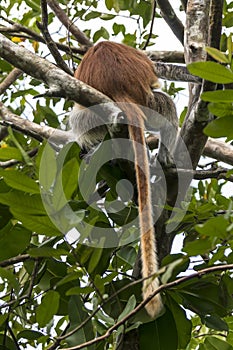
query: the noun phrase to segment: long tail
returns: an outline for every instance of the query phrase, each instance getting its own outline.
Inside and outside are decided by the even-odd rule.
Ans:
[[[128,127],[130,139],[134,141],[133,143],[135,158],[135,164],[136,178],[138,193],[139,219],[140,226],[141,248],[142,272],[142,278],[153,277],[146,279],[143,283],[143,298],[144,300],[156,290],[159,286],[159,282],[158,278],[153,276],[158,270],[158,262],[156,244],[154,229],[150,179],[149,162],[144,133],[144,124],[145,116],[139,107],[135,104],[130,103],[125,103],[123,109],[127,116],[127,119],[129,123]],[[151,317],[154,317],[159,314],[163,306],[161,297],[158,293],[146,306],[146,310]]]

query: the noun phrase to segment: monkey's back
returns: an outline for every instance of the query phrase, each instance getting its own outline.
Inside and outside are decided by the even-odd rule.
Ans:
[[[150,95],[152,87],[158,86],[157,79],[153,68],[153,64],[145,54],[131,47],[122,44],[106,41],[98,44],[89,49],[75,73],[76,78],[93,87],[109,97],[113,100],[118,102],[129,101],[142,105],[148,105],[148,94]]]

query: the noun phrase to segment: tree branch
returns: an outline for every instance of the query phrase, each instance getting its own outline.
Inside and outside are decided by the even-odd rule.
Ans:
[[[31,258],[29,254],[21,254],[23,255],[19,255],[6,260],[0,261],[0,267],[6,267],[22,262],[27,260]]]
[[[153,33],[153,29],[154,21],[156,14],[156,10],[157,2],[158,1],[154,0],[152,2],[152,10],[151,21],[149,33],[146,41],[143,47],[143,50],[145,50],[149,43],[152,35]]]
[[[93,45],[89,38],[81,31],[80,31],[78,27],[74,25],[63,10],[62,9],[59,4],[56,0],[46,0],[49,6],[56,15],[63,25],[67,28],[69,32],[71,32],[80,44],[86,46],[87,48],[92,46]]]
[[[49,50],[54,58],[58,66],[71,76],[73,76],[73,73],[67,65],[63,59],[59,51],[48,30],[48,19],[47,4],[46,0],[41,0],[42,19],[42,23],[37,22],[37,25],[39,29],[40,29],[42,33]]]
[[[13,159],[7,161],[3,161],[1,162],[0,160],[0,167],[5,169],[16,165],[17,164],[21,163],[21,161]],[[32,151],[27,152],[28,157],[32,158],[33,157],[37,154],[38,150],[38,148],[35,148],[31,150]]]
[[[194,179],[197,180],[201,180],[211,178],[222,179],[227,180],[231,182],[233,182],[233,176],[228,176],[226,175],[229,170],[229,169],[218,167],[217,169],[209,170],[202,170],[194,171]]]
[[[49,90],[46,94],[46,96],[53,97],[61,97],[78,102],[82,105],[87,107],[98,104],[104,115],[107,114],[110,119],[117,114],[118,115],[122,111],[113,104],[112,105],[112,100],[95,89],[90,87],[82,82],[66,74],[65,72],[58,68],[53,64],[38,56],[21,46],[15,44],[0,34],[0,56],[8,61],[8,62],[22,70],[26,73],[39,80],[42,81],[49,86]]]
[[[202,86],[191,84],[189,88],[190,96],[188,112],[181,130],[181,136],[187,147],[192,161],[193,167],[195,170],[207,140],[207,136],[203,132],[204,127],[206,126],[209,120],[209,113],[207,107],[207,103],[201,100],[200,97],[201,92],[208,90],[212,90],[215,88],[215,84],[203,82]],[[185,58],[187,64],[193,62],[206,60],[206,51],[204,50],[205,46],[209,44],[211,34],[206,31],[206,27],[209,27],[210,19],[212,15],[210,12],[210,0],[206,0],[205,2],[198,2],[194,0],[189,0],[187,6],[187,16],[185,40]],[[211,27],[212,32],[215,29]],[[218,31],[220,29],[214,28]]]
[[[149,50],[145,52],[152,61],[157,62],[155,61],[170,63],[185,63],[184,56],[184,52],[178,51],[149,51]]]
[[[137,314],[137,312],[144,308],[147,303],[157,294],[162,292],[162,291],[176,287],[190,280],[204,276],[204,275],[220,271],[224,271],[233,269],[233,264],[224,265],[214,266],[200,270],[191,274],[187,276],[181,277],[174,281],[162,285],[153,293],[145,300],[143,301],[132,311],[122,319],[109,328],[107,332],[101,336],[76,346],[67,348],[64,348],[64,350],[77,350],[82,349],[89,346],[97,343],[108,338],[111,334],[121,326],[125,324],[128,320]]]
[[[155,62],[157,63],[154,63],[155,72],[158,77],[162,79],[176,81],[191,82],[196,84],[200,84],[201,83],[201,79],[200,78],[189,73],[189,72],[185,66],[180,66],[172,64],[167,64],[159,62]]]
[[[233,166],[233,146],[221,141],[209,138],[205,146],[203,153],[203,155],[216,159],[225,163]]]
[[[209,157],[233,166],[233,147],[231,144],[221,141],[210,138],[209,138],[205,146],[202,154],[205,156]],[[147,143],[149,147],[151,150],[156,149],[158,148],[159,142],[159,137],[155,135],[150,135],[147,139]]]
[[[0,84],[0,95],[2,94],[16,81],[23,73],[20,69],[16,68],[14,68]]]
[[[16,129],[27,135],[29,135],[35,138],[39,141],[41,141],[44,139],[48,139],[52,142],[56,144],[64,144],[71,140],[71,133],[67,132],[47,126],[42,126],[26,119],[24,119],[13,113],[0,102],[0,116],[4,122],[9,126],[11,126]]]
[[[42,36],[26,27],[25,27],[20,24],[10,21],[13,23],[11,27],[0,26],[0,33],[5,33],[9,35],[22,38],[26,38],[32,40],[33,40],[46,44],[45,40]],[[83,55],[87,50],[85,47],[81,48],[77,47],[73,47],[70,45],[65,45],[58,42],[55,42],[57,46],[60,50],[65,52],[68,53],[79,54]],[[3,16],[0,16],[1,19],[2,17],[5,21],[6,20]],[[22,33],[20,32],[28,34],[27,35],[21,34]]]
[[[181,43],[184,44],[184,27],[182,23],[176,15],[173,9],[168,0],[157,0],[158,6],[160,7],[161,13],[162,16],[171,29],[172,31]]]

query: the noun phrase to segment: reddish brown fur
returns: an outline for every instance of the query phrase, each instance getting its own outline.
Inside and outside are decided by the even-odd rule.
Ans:
[[[75,73],[76,78],[93,87],[108,96],[114,101],[119,102],[123,102],[123,107],[128,119],[129,136],[132,141],[135,155],[135,165],[138,193],[139,217],[141,238],[142,276],[146,278],[156,273],[158,269],[156,247],[153,224],[151,197],[150,179],[149,164],[144,133],[144,121],[145,117],[142,111],[136,104],[148,106],[152,87],[158,87],[158,80],[154,72],[153,65],[151,61],[142,53],[130,47],[120,44],[109,42],[102,42],[89,49]],[[153,317],[159,313],[162,307],[161,297],[157,295],[146,306],[148,313]],[[143,290],[143,297],[146,298],[158,288],[159,284],[157,277],[144,281]]]
[[[121,44],[109,42],[102,42],[89,49],[75,73],[75,77],[100,91],[115,101],[124,101],[124,97],[128,97],[130,101],[140,105],[147,106],[148,104],[148,97],[151,93],[151,87],[158,87],[158,80],[154,71],[152,62],[141,52],[133,48]]]

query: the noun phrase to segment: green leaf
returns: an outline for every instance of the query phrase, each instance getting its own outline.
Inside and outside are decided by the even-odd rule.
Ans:
[[[178,350],[178,335],[176,326],[174,318],[172,314],[168,308],[165,313],[155,321],[143,324],[139,328],[139,333],[140,349],[153,350],[157,349],[166,350]]]
[[[110,20],[116,17],[114,14],[103,14],[99,17],[103,20]]]
[[[192,322],[187,318],[185,310],[177,303],[168,294],[167,297],[167,304],[169,308],[173,315],[174,320],[176,324],[176,327],[178,335],[179,348],[184,349],[185,349],[189,342],[190,342],[192,329]]]
[[[83,303],[78,295],[77,295],[70,297],[69,306],[69,313],[70,327],[68,330],[68,332],[72,330],[82,323],[82,322],[88,318],[88,315],[83,306]],[[79,330],[72,335],[70,337],[66,338],[66,341],[69,346],[76,346],[96,337],[94,335],[93,328],[91,320],[88,320],[90,321],[84,324]],[[96,348],[93,346],[89,346],[88,349],[93,350]]]
[[[197,75],[198,76],[206,80],[208,80],[215,83],[224,84],[228,84],[233,82],[233,72],[227,68],[217,63],[208,61],[209,62],[195,62],[188,65],[187,67],[191,74]]]
[[[14,159],[20,161],[24,160],[23,159],[22,155],[19,149],[14,147],[0,147],[0,159],[3,160],[7,160]]]
[[[215,217],[208,220],[203,224],[196,225],[195,228],[200,234],[204,236],[217,237],[222,239],[226,239],[228,235],[227,228],[229,225],[228,221],[222,216],[218,216],[220,217]]]
[[[78,162],[75,158],[71,158],[67,163],[66,162],[63,168],[60,172],[56,179],[56,181],[54,187],[52,199],[55,210],[58,211],[65,206],[69,198],[70,200],[72,196],[72,195],[76,189],[78,184],[78,180],[79,166]]]
[[[24,252],[25,250],[29,245],[31,237],[32,232],[19,225],[14,225],[14,227],[10,221],[1,231],[0,229],[0,260],[5,260],[18,255],[19,254]]]
[[[143,1],[138,1],[140,2],[135,2],[135,5],[132,7],[131,8],[130,14],[133,15],[139,15],[143,20],[143,27],[145,28],[150,21],[151,19],[151,15],[152,7],[151,2]]]
[[[69,253],[64,249],[53,248],[47,247],[41,247],[39,248],[33,248],[29,249],[28,254],[33,257],[47,257],[60,258],[61,256],[65,256]]]
[[[128,246],[124,246],[126,247],[123,247],[119,250],[118,250],[116,255],[122,260],[126,263],[133,267],[136,260],[137,254],[135,248]]]
[[[85,16],[85,20],[88,21],[88,20],[100,17],[101,13],[96,11],[92,11],[90,12]]]
[[[204,128],[204,132],[205,134],[214,138],[223,137],[227,137],[227,141],[233,139],[233,128],[232,130],[233,117],[231,116],[227,117],[224,117],[216,119],[211,122]]]
[[[16,347],[15,342],[8,336],[5,335],[7,334],[0,334],[0,344],[4,344],[5,345],[0,345],[0,350],[19,350]]]
[[[6,314],[0,314],[0,328],[3,324],[4,325],[8,318],[8,313],[4,313]]]
[[[178,287],[179,294],[181,295],[183,301],[183,305],[191,310],[195,310],[196,313],[202,316],[206,315],[217,315],[223,317],[227,315],[228,309],[232,308],[232,298],[223,282],[222,281],[220,285],[216,283],[216,276],[210,276],[202,280],[196,278],[191,281],[186,282],[180,287]]]
[[[136,300],[135,295],[131,295],[131,296],[128,301],[124,309],[121,314],[120,314],[118,318],[118,322],[124,318],[126,316],[132,311],[133,311],[136,305]]]
[[[194,256],[204,254],[210,251],[213,247],[212,241],[208,238],[199,238],[194,241],[190,242],[186,242],[184,247],[183,250],[185,252],[190,256]]]
[[[37,2],[33,0],[25,0],[26,4],[31,8],[37,12],[39,13],[40,9],[40,7],[38,3],[39,2]]]
[[[165,257],[165,259],[163,261],[163,267],[165,264],[166,270],[164,274],[163,274],[161,278],[163,283],[167,283],[167,282],[172,280],[180,273],[186,271],[189,265],[189,261],[188,257],[183,255],[184,254],[170,254],[169,256]]]
[[[233,107],[232,103],[209,103],[208,106],[208,110],[214,115],[218,117],[225,117],[229,116],[233,117]]]
[[[233,102],[233,90],[229,89],[230,90],[224,90],[210,91],[202,93],[201,97],[203,101],[214,102],[214,103],[221,102],[227,102],[225,103]]]
[[[20,285],[18,279],[17,279],[15,274],[11,271],[7,269],[0,267],[0,276],[2,280],[7,280],[10,287],[14,289],[14,293],[15,292],[17,296],[20,290]]]
[[[225,28],[229,28],[233,26],[233,14],[232,12],[228,12],[230,13],[227,13],[223,19],[223,25],[227,27]]]
[[[122,24],[114,23],[112,27],[113,29],[114,35],[119,35],[117,34],[122,33],[124,35],[126,30],[125,26]]]
[[[128,10],[129,8],[130,6],[131,8],[131,0],[114,0],[114,8],[118,13],[120,10],[125,11],[123,10]]]
[[[88,273],[92,273],[95,269],[97,265],[98,265],[102,255],[103,249],[104,248],[96,248],[94,249],[89,262],[87,270],[88,270]]]
[[[30,195],[17,190],[12,190],[11,192],[5,193],[0,193],[0,203],[10,206],[10,210],[13,215],[27,228],[38,233],[50,235],[60,235],[61,233],[55,226],[47,215],[41,200],[40,196],[36,194]]]
[[[10,169],[12,170],[6,170],[0,169],[0,174],[4,179],[4,180],[9,186],[13,188],[21,191],[35,194],[40,192],[38,184],[31,178],[16,170]]]
[[[94,33],[93,37],[93,41],[96,42],[102,37],[103,38],[107,40],[109,40],[109,32],[103,27],[102,26],[99,30]]]
[[[66,292],[66,294],[67,296],[79,294],[89,294],[93,292],[94,290],[94,288],[90,286],[85,286],[87,287],[73,287]]]
[[[204,343],[207,347],[207,350],[233,350],[233,347],[228,343],[227,343],[225,339],[224,341],[220,339],[213,336],[212,337],[208,337],[206,338]]]
[[[54,128],[58,128],[60,124],[58,118],[57,113],[55,113],[53,109],[48,106],[41,106],[39,103],[37,106],[37,111],[40,115],[40,118],[47,120],[49,125],[50,126]]]
[[[12,71],[12,65],[6,61],[0,58],[0,67],[3,72],[8,72]]]
[[[211,47],[206,47],[205,49],[209,55],[213,57],[216,60],[221,63],[230,63],[228,58],[226,54],[225,54],[219,50],[215,48]]]
[[[111,10],[113,7],[113,0],[105,0],[105,4],[108,10]]]
[[[57,169],[56,153],[54,149],[47,143],[44,148],[44,150],[41,158],[39,175],[39,179],[40,185],[43,191],[49,191],[55,180]]]
[[[60,297],[58,292],[52,290],[47,292],[44,296],[41,301],[41,304],[37,307],[36,312],[36,320],[38,323],[40,328],[41,327],[45,327],[52,319],[57,312],[58,310]]]
[[[229,331],[229,327],[228,327],[227,323],[218,316],[216,315],[205,315],[205,316],[201,318],[202,322],[209,328],[214,329],[220,331],[224,331],[228,332]]]
[[[17,339],[21,339],[22,338],[30,340],[35,340],[43,336],[43,333],[37,331],[31,330],[27,330],[29,329],[21,331],[17,335]]]
[[[124,35],[123,43],[129,46],[136,47],[136,32],[133,34],[128,33]]]
[[[39,234],[50,236],[58,236],[62,235],[61,231],[56,227],[48,216],[44,215],[31,215],[33,214],[28,215],[20,210],[15,209],[11,208],[13,209],[11,210],[13,214],[18,220],[22,222],[25,227]]]
[[[227,39],[227,43],[228,57],[230,63],[230,67],[232,71],[232,63],[233,65],[232,58],[232,48],[233,50],[232,45],[232,34],[230,34]]]

